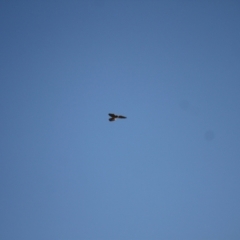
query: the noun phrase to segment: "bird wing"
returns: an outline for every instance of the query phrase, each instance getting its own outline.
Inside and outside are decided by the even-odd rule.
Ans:
[[[121,115],[119,115],[118,118],[125,119],[126,119],[126,117]]]
[[[112,113],[109,113],[108,115],[113,118],[117,116],[116,115]]]
[[[115,118],[109,118],[109,121],[115,121]]]

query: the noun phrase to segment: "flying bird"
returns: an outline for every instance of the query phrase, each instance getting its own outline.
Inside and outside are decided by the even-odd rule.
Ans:
[[[126,119],[126,117],[121,115],[116,115],[112,113],[109,113],[109,117],[110,115],[109,121],[114,121],[119,118],[120,119]]]

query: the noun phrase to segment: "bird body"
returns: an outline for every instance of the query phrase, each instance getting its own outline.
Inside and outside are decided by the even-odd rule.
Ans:
[[[109,121],[114,121],[119,118],[120,119],[126,119],[126,117],[121,115],[116,115],[112,113],[109,113],[109,117],[110,115]]]

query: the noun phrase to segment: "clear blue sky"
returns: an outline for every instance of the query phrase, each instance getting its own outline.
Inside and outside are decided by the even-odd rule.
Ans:
[[[0,239],[7,240],[155,240],[240,240],[240,2],[235,0],[223,1],[197,1],[111,0],[21,1],[0,2],[0,110]],[[108,122],[108,112],[126,115],[128,119]]]

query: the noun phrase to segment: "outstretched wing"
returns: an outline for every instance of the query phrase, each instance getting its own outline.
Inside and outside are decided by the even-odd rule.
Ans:
[[[109,121],[115,121],[115,118],[109,118]]]
[[[115,114],[111,113],[109,113],[109,116],[113,118],[117,117],[116,116]]]
[[[121,115],[119,115],[118,118],[125,119],[126,119],[126,117]]]

